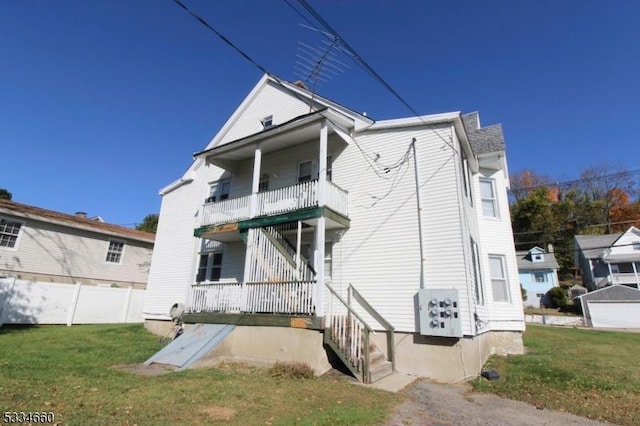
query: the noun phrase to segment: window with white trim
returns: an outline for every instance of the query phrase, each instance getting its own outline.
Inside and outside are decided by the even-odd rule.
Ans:
[[[493,299],[496,302],[510,302],[509,288],[508,283],[505,257],[501,255],[489,255],[489,262]]]
[[[22,225],[22,222],[1,218],[0,219],[0,248],[16,248]]]
[[[218,201],[222,201],[229,198],[230,188],[230,179],[223,179],[218,181],[211,185],[209,195],[205,200],[206,203],[210,203]]]
[[[495,184],[493,179],[485,178],[480,178],[479,182],[480,184],[480,189],[482,206],[483,216],[488,217],[498,218],[498,207],[495,188]]]
[[[215,252],[201,253],[199,263],[198,271],[196,279],[197,282],[210,281],[219,281],[221,276],[223,253],[220,251]]]
[[[122,256],[124,251],[125,242],[114,240],[110,240],[108,247],[105,261],[109,263],[115,263],[120,264],[122,260]]]

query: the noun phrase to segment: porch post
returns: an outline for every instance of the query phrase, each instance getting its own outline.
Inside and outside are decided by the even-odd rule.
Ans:
[[[258,213],[257,196],[259,188],[260,175],[261,171],[261,149],[260,144],[257,144],[255,149],[254,158],[253,174],[252,185],[252,189],[250,209],[250,216],[251,218],[255,217]]]
[[[607,265],[609,273],[609,284],[613,285],[614,283],[614,279],[611,267],[611,265],[608,261],[607,264]]]
[[[638,276],[638,272],[636,264],[636,262],[631,262],[633,267],[634,275],[635,278],[636,288],[640,289],[640,281]]]
[[[325,280],[324,271],[325,249],[325,218],[322,214],[317,221],[315,240],[316,246],[316,258],[317,262],[315,263],[317,287],[316,300],[316,316],[324,316],[324,292]],[[319,166],[318,187],[318,207],[324,207],[325,203],[325,197],[327,170],[327,148],[328,130],[326,120],[322,120],[320,130],[319,157],[318,162]]]

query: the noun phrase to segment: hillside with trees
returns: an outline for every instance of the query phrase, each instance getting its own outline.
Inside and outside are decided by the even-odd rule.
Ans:
[[[585,168],[578,179],[561,181],[539,174],[532,170],[526,170],[511,175],[510,207],[516,250],[527,250],[535,246],[547,249],[549,244],[553,245],[556,257],[560,265],[560,278],[566,280],[574,276],[574,235],[591,234],[622,233],[632,226],[640,227],[640,200],[638,196],[640,187],[640,170],[629,170],[623,167],[613,167],[605,164]]]

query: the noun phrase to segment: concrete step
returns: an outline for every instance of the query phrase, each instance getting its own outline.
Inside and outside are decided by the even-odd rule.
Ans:
[[[393,371],[391,362],[384,360],[386,361],[380,361],[374,365],[375,364],[370,365],[369,373],[371,378],[370,383],[374,383],[387,376],[392,375]]]

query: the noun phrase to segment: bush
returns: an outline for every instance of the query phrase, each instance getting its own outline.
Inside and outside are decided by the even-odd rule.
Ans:
[[[546,299],[549,303],[551,308],[558,308],[562,309],[567,307],[569,300],[566,292],[564,288],[560,287],[554,287],[546,293]]]
[[[269,373],[275,378],[290,379],[297,379],[314,378],[315,376],[312,368],[308,364],[301,362],[277,362],[269,369]]]

